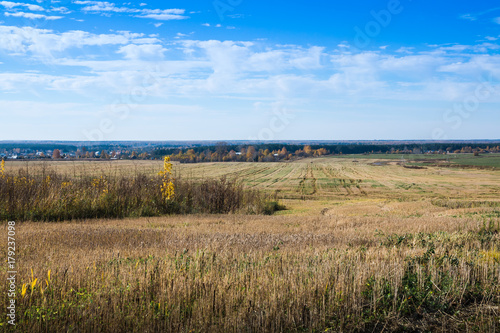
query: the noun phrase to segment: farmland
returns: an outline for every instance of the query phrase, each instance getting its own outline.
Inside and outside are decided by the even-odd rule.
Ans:
[[[244,163],[227,163],[221,164],[211,163],[179,166],[188,176],[202,178],[208,176],[234,175],[241,177],[246,185],[271,191],[278,190],[283,193],[284,198],[307,198],[316,200],[321,198],[338,199],[371,198],[389,198],[395,194],[399,197],[415,198],[424,193],[429,197],[468,197],[468,193],[472,192],[480,197],[494,197],[499,188],[498,171],[474,169],[470,170],[459,168],[441,168],[431,166],[425,169],[416,169],[404,168],[399,160],[384,159],[340,158],[325,157],[323,158],[307,159],[291,163],[263,163],[255,165]],[[485,191],[478,191],[478,187],[484,187]]]
[[[223,177],[237,177],[244,187],[275,195],[288,208],[271,216],[239,214],[198,214],[118,219],[95,219],[58,222],[21,222],[17,224],[18,296],[19,327],[24,331],[138,331],[200,332],[279,331],[451,331],[492,332],[500,330],[500,241],[500,169],[440,165],[429,161],[406,161],[360,156],[318,158],[276,163],[207,163],[174,165],[175,177],[197,181]],[[114,176],[142,172],[153,175],[163,167],[160,161],[116,161],[112,162],[51,162],[42,167],[73,177],[89,174]],[[9,161],[5,170],[15,173],[20,169],[39,170],[43,165]],[[0,291],[3,302],[7,302],[5,289]],[[6,279],[6,269],[2,268],[0,278]],[[421,168],[408,168],[416,162]],[[6,254],[5,241],[0,249]],[[27,289],[21,297],[23,283]]]
[[[304,159],[292,162],[266,163],[246,163],[234,162],[218,163],[174,164],[174,171],[177,177],[201,180],[207,178],[236,177],[242,181],[245,186],[271,192],[280,191],[282,199],[307,199],[316,200],[327,199],[350,200],[358,198],[390,198],[394,196],[406,198],[415,198],[424,193],[427,198],[470,198],[469,194],[473,193],[476,198],[495,198],[500,186],[500,155],[492,154],[481,158],[465,155],[456,155],[449,157],[426,155],[395,156],[389,155],[354,155]],[[21,168],[36,173],[42,166],[70,176],[78,177],[84,174],[127,175],[142,172],[153,176],[161,169],[162,161],[133,161],[93,162],[79,161],[57,162],[10,162],[6,169],[16,172]],[[404,165],[424,165],[422,169],[404,168]],[[480,168],[467,169],[466,166],[489,167],[484,170]]]

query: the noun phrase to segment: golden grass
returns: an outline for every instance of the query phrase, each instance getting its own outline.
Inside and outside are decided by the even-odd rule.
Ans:
[[[200,180],[173,178],[172,165],[166,157],[162,170],[154,176],[139,172],[128,176],[124,174],[100,175],[91,172],[73,176],[65,175],[60,172],[46,168],[42,165],[40,170],[19,168],[18,172],[1,172],[0,183],[0,220],[33,221],[55,221],[96,218],[116,218],[150,216],[158,216],[170,214],[205,213],[234,213],[242,211],[249,213],[264,213],[271,214],[280,208],[274,196],[254,190],[246,190],[238,180],[225,178]]]
[[[349,200],[363,198],[384,198],[393,199],[397,197],[413,199],[424,197],[444,198],[487,199],[499,201],[500,183],[500,170],[492,170],[449,168],[430,166],[425,169],[407,169],[400,165],[398,161],[392,161],[371,159],[354,162],[350,159],[323,157],[324,158],[305,159],[287,163],[241,163],[237,162],[215,163],[181,164],[174,162],[174,174],[181,174],[183,178],[199,179],[216,178],[223,176],[239,176],[247,186],[274,192],[278,190],[284,199],[329,200]],[[155,175],[162,169],[163,161],[129,160],[119,160],[117,161],[7,161],[6,172],[16,172],[20,169],[29,170],[34,173],[43,167],[68,176],[90,175],[130,175],[141,173],[148,175]],[[301,191],[301,182],[305,178],[303,191]]]
[[[226,332],[327,331],[346,332],[398,331],[494,332],[500,330],[500,262],[498,187],[500,181],[495,170],[405,169],[397,165],[375,166],[319,158],[313,163],[252,164],[261,175],[249,175],[252,171],[247,163],[235,164],[230,167],[241,171],[247,183],[261,189],[282,190],[288,210],[273,216],[247,215],[193,215],[114,220],[92,220],[54,223],[26,222],[17,224],[18,296],[18,330],[30,332],[61,331],[118,332]],[[206,164],[187,166],[183,174],[193,178],[228,172],[219,165]],[[301,179],[309,180],[327,165],[330,177],[317,177],[315,194],[307,194],[304,201],[296,194]],[[328,188],[329,179],[362,179],[363,194],[354,187],[351,194],[342,186]],[[6,284],[1,285],[0,296],[6,305]],[[417,184],[423,189],[405,188],[402,184]],[[0,279],[6,279],[6,268],[0,272]],[[0,247],[5,258],[6,241]],[[134,165],[124,163],[125,170]],[[7,330],[4,318],[1,328]],[[14,166],[7,162],[7,171]],[[385,187],[370,187],[378,183]]]
[[[418,264],[422,280],[427,264],[434,283],[443,288],[442,272],[451,272],[448,289],[440,302],[475,303],[473,308],[464,305],[456,308],[479,317],[473,319],[422,309],[421,317],[435,316],[450,326],[449,315],[456,330],[474,324],[486,330],[499,326],[487,309],[498,305],[500,266],[493,261],[498,250],[498,234],[485,243],[477,236],[483,221],[474,217],[455,218],[447,216],[432,218],[389,216],[347,216],[342,206],[331,208],[328,215],[303,217],[285,216],[243,216],[239,215],[166,217],[62,223],[21,223],[18,227],[19,286],[39,281],[19,302],[18,309],[26,314],[19,324],[30,332],[79,327],[87,331],[207,331],[234,332],[242,330],[269,331],[333,328],[347,330],[375,328],[373,320],[378,319],[377,306],[383,307],[394,321],[389,324],[393,328],[399,325],[422,329],[447,328],[436,323],[414,320],[398,313],[404,291],[391,295],[387,304],[380,305],[378,299],[385,296],[382,281],[390,281],[392,293],[399,288],[408,266],[408,258],[422,256],[428,249],[426,242],[434,243],[435,253],[430,262]],[[392,241],[395,232],[399,235],[419,235],[399,246]],[[445,256],[457,258],[457,264],[437,262]],[[49,269],[52,273],[52,283],[45,283]],[[479,296],[469,289],[480,284]],[[367,293],[369,280],[376,288]],[[462,297],[458,291],[467,291]]]

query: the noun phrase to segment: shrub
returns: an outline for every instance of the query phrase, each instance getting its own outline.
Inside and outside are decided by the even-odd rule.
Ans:
[[[281,204],[277,201],[267,201],[264,206],[263,211],[264,214],[267,215],[271,215],[275,213],[277,211],[285,210],[286,208],[285,206]]]
[[[59,221],[63,220],[97,218],[116,218],[150,216],[158,216],[164,214],[178,214],[199,213],[222,214],[244,211],[260,214],[269,214],[277,210],[279,205],[275,202],[268,203],[269,199],[264,194],[254,190],[246,190],[237,179],[228,179],[224,177],[217,179],[208,179],[197,182],[189,180],[168,178],[163,174],[151,177],[141,173],[131,176],[94,176],[68,177],[53,172],[31,175],[21,170],[18,175],[4,174],[0,178],[0,220],[8,220]]]

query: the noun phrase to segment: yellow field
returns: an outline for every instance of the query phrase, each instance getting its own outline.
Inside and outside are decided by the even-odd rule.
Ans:
[[[199,179],[225,176],[230,177],[237,177],[243,181],[246,186],[271,191],[279,191],[283,199],[349,200],[397,198],[408,199],[438,198],[471,199],[471,194],[475,199],[486,200],[500,200],[500,170],[490,170],[428,167],[424,169],[416,169],[404,168],[399,161],[368,159],[353,160],[331,157],[307,159],[286,163],[217,163],[175,164],[174,169],[177,176]],[[111,175],[130,174],[141,172],[155,174],[161,169],[162,161],[116,161],[90,162],[86,161],[50,162],[7,162],[7,171],[23,168],[36,172],[43,167],[73,176],[90,173]]]
[[[237,176],[248,186],[277,194],[289,209],[270,216],[248,215],[195,215],[113,220],[97,220],[56,223],[18,223],[17,228],[18,284],[29,283],[38,277],[39,285],[19,300],[24,331],[118,331],[220,332],[331,331],[454,331],[494,332],[500,330],[500,241],[500,171],[444,168],[408,169],[394,161],[318,158],[285,163],[216,163],[175,165],[177,176],[199,179],[226,176]],[[116,161],[111,162],[50,162],[44,166],[76,177],[83,172],[115,174],[145,171],[155,173],[162,168],[159,161]],[[19,168],[40,169],[40,164],[7,163],[7,170]],[[50,269],[53,282],[45,282]],[[4,279],[7,272],[3,269],[0,278]],[[6,252],[4,241],[0,248]]]
[[[500,192],[500,171],[459,169],[430,167],[425,169],[413,169],[405,168],[395,161],[379,160],[362,160],[356,161],[334,158],[316,158],[287,163],[227,163],[187,164],[178,166],[182,174],[197,178],[226,176],[236,176],[241,177],[247,186],[261,188],[267,190],[280,190],[285,198],[328,199],[348,200],[364,198],[392,198],[396,197],[416,199],[421,198],[470,198],[471,193],[476,198],[497,200]]]

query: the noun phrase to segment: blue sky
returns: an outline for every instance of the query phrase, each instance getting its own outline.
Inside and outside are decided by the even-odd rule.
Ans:
[[[272,140],[301,139],[337,140],[376,139],[500,139],[500,4],[496,1],[432,1],[428,0],[330,1],[319,0],[284,2],[252,0],[110,2],[90,1],[39,1],[0,1],[0,140],[210,140],[249,139]]]

